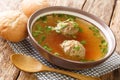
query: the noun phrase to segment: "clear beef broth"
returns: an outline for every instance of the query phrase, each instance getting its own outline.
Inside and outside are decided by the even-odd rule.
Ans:
[[[82,19],[72,16],[64,14],[52,14],[50,15],[44,16],[38,19],[33,25],[32,34],[36,41],[37,39],[38,43],[53,54],[60,57],[71,60],[80,61],[92,61],[97,60],[103,57],[107,52],[107,43],[104,38],[101,34],[101,32],[93,25]],[[65,40],[76,40],[80,42],[84,42],[86,43],[82,45],[84,46],[86,51],[85,55],[85,59],[83,60],[82,58],[82,60],[76,57],[66,55],[63,51],[61,47],[60,48],[60,44]],[[56,27],[57,23],[60,21],[64,21],[68,19],[69,19],[69,18],[73,20],[79,24],[79,26],[82,30],[82,31],[77,33],[76,35],[75,33],[75,37],[67,37],[59,33],[57,33],[53,30],[52,29],[51,27]]]

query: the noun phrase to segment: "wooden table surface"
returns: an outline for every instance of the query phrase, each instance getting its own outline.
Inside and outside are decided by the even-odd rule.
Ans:
[[[105,22],[112,30],[115,35],[117,42],[116,52],[120,53],[120,0],[48,0],[52,6],[58,5],[59,6],[67,6],[83,10],[84,11],[88,12],[96,16]],[[32,74],[27,73],[23,72],[18,69],[14,67],[10,61],[9,57],[13,51],[9,45],[8,46],[7,41],[1,38],[0,39],[0,80],[35,80],[35,76]],[[0,13],[6,10],[10,10],[11,9],[13,10],[20,9],[20,4],[22,0],[0,0]],[[120,80],[120,69],[118,69],[100,77],[103,80]]]

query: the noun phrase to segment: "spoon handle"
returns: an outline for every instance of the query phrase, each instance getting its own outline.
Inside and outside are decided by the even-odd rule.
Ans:
[[[97,77],[93,77],[87,76],[80,74],[68,71],[61,70],[47,67],[48,66],[44,66],[44,67],[43,71],[47,71],[61,73],[67,75],[68,75],[77,79],[82,80],[101,80],[101,79]]]

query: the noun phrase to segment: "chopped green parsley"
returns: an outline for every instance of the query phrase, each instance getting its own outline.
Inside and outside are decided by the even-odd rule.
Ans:
[[[78,51],[80,50],[80,46],[75,46],[74,49]]]
[[[87,41],[83,40],[79,42],[83,45],[87,44],[86,43],[86,42]]]
[[[44,45],[43,48],[50,52],[53,50],[47,45]]]

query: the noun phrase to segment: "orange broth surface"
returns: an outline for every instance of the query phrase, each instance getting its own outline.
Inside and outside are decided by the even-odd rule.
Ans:
[[[40,33],[39,34],[36,38],[36,35],[34,38],[39,42],[41,43],[38,43],[42,46],[46,45],[50,47],[48,48],[51,48],[51,52],[50,50],[51,54],[57,53],[55,52],[59,53],[59,57],[60,57],[71,60],[80,61],[93,61],[97,60],[101,58],[106,54],[102,52],[101,49],[100,44],[101,46],[101,41],[104,40],[105,40],[100,34],[102,33],[98,34],[101,36],[99,37],[95,36],[93,31],[88,28],[92,27],[96,27],[95,26],[84,20],[79,18],[75,18],[74,20],[79,24],[79,26],[82,30],[82,32],[78,32],[75,36],[77,37],[75,38],[71,37],[67,37],[59,33],[57,33],[54,31],[44,31]],[[60,44],[65,40],[73,40],[82,41],[82,40],[86,41],[86,44],[82,45],[84,46],[86,51],[85,55],[85,59],[84,60],[80,60],[80,59],[75,57],[69,56],[65,54],[60,46]],[[62,16],[57,16],[57,14],[55,15],[48,15],[44,18],[43,19],[39,19],[34,23],[33,27],[32,32],[35,32],[38,28],[39,26],[43,28],[46,28],[44,27],[49,26],[56,27],[56,26],[59,20],[60,21],[64,21],[68,18],[65,17],[65,15],[61,17]],[[40,42],[43,37],[45,38],[41,41],[43,42]]]

